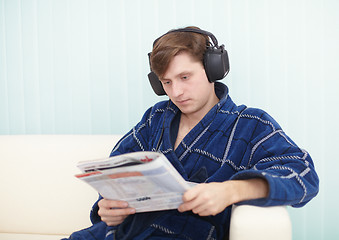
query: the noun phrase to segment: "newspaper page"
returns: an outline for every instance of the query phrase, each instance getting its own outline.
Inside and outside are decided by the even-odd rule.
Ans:
[[[168,160],[161,152],[137,152],[125,154],[105,159],[99,160],[80,162],[77,167],[84,173],[76,175],[76,177],[86,182],[99,192],[104,198],[114,200],[123,200],[128,202],[130,207],[136,208],[136,212],[142,212],[175,209],[182,203],[182,196],[184,192],[192,186],[192,183],[186,182]]]

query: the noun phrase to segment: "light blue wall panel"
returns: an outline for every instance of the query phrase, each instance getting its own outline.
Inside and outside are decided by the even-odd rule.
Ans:
[[[56,129],[56,118],[55,99],[55,76],[54,76],[56,65],[55,67],[54,57],[55,51],[54,47],[56,43],[54,38],[53,19],[54,19],[53,12],[53,6],[51,1],[38,1],[34,3],[36,3],[37,15],[36,19],[37,31],[37,38],[38,52],[37,50],[38,60],[37,64],[38,66],[38,71],[40,105],[40,113],[41,129],[41,133],[55,133]],[[28,61],[31,59],[27,59]]]
[[[339,85],[339,2],[335,0],[209,0],[0,0],[0,134],[122,134],[139,121],[145,110],[156,102],[167,98],[155,96],[148,83],[147,75],[149,70],[147,53],[151,51],[153,40],[172,28],[195,25],[214,33],[221,44],[225,44],[231,60],[231,71],[224,82],[228,84],[232,98],[239,104],[244,104],[265,109],[278,121],[286,132],[303,148],[307,149],[314,159],[321,181],[320,194],[305,207],[300,209],[288,208],[292,217],[294,239],[339,239],[336,220],[339,213],[337,205],[339,182],[336,176],[339,166],[336,153],[339,131],[338,125]]]
[[[22,33],[21,7],[20,2],[14,1],[10,3],[6,2],[3,5],[7,11],[1,11],[5,14],[3,18],[5,23],[4,25],[5,29],[1,32],[5,33],[4,39],[6,52],[5,58],[6,66],[6,77],[5,81],[7,86],[8,107],[7,105],[9,127],[8,132],[18,133],[25,132],[25,117],[23,75],[22,43]]]
[[[72,122],[71,127],[74,133],[79,134],[77,133],[91,132],[92,130],[91,102],[90,93],[91,89],[90,82],[90,74],[89,33],[89,7],[86,1],[82,1],[68,1],[69,17],[69,50],[70,48],[69,57],[69,68],[71,69],[69,77],[72,93],[70,100],[69,98],[70,103],[73,107],[71,112],[72,116]]]

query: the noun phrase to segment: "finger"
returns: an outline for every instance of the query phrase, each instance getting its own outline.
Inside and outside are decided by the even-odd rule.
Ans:
[[[103,216],[102,215],[101,220],[107,223],[108,222],[112,222],[112,223],[116,222],[120,222],[124,220],[127,216],[126,215],[122,216],[123,215],[117,216],[110,216],[108,215],[106,216],[107,215]]]
[[[98,214],[102,217],[108,216],[112,217],[121,216],[125,216],[136,213],[134,208],[113,208],[115,209],[108,208],[110,209],[104,208],[99,208]]]
[[[128,216],[119,216],[117,217],[102,217],[101,220],[107,224],[109,226],[115,226],[122,223],[125,219]]]
[[[206,206],[204,205],[199,205],[194,208],[192,210],[193,213],[201,215],[199,214],[203,212],[206,211]]]
[[[100,200],[98,204],[100,206],[98,207],[111,208],[124,208],[128,207],[128,203],[124,201],[115,200],[111,200],[104,199]]]
[[[221,205],[213,201],[211,201],[197,206],[196,208],[192,209],[192,212],[201,216],[207,216],[211,215],[215,216],[216,215],[225,209],[227,207],[223,204]]]
[[[178,209],[181,213],[182,212],[193,210],[193,209],[198,207],[200,204],[199,200],[196,198],[190,201],[185,202],[180,205]]]
[[[204,210],[198,213],[195,214],[198,214],[200,216],[210,216],[215,214],[210,214],[212,213],[208,210]]]
[[[115,226],[122,223],[128,215],[136,213],[134,208],[112,209],[110,209],[108,210],[104,208],[101,209],[99,209],[98,213],[101,218],[101,220],[107,224],[109,226]]]
[[[204,184],[200,184],[188,190],[183,194],[183,198],[182,198],[184,202],[192,201],[195,198],[199,195],[199,193],[201,190]]]
[[[113,216],[126,216],[132,214],[133,214],[137,211],[133,208],[114,208],[116,209],[112,209],[108,210],[108,213]]]

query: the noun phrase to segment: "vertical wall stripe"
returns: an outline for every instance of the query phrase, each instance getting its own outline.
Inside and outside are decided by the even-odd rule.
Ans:
[[[41,131],[40,112],[39,84],[38,72],[37,41],[37,31],[36,6],[36,2],[34,1],[31,3],[22,0],[21,5],[22,47],[22,58],[21,58],[23,69],[23,84],[25,112],[25,129],[26,133],[34,133]],[[25,61],[25,59],[32,59],[32,61]]]
[[[0,110],[1,108],[0,117],[0,132],[3,134],[8,134],[9,132],[9,118],[8,95],[7,72],[6,46],[5,29],[6,24],[5,19],[5,4],[4,0],[0,0],[0,10],[1,14],[0,19],[0,35],[2,36],[0,39]]]
[[[72,113],[74,121],[72,124],[73,133],[77,134],[87,132],[92,133],[91,105],[90,88],[90,65],[89,61],[90,57],[89,46],[89,21],[88,17],[89,9],[88,1],[76,0],[78,1],[69,1],[70,17],[70,33],[69,37],[70,43],[70,79],[72,91]],[[74,12],[78,13],[74,18]]]
[[[6,38],[6,49],[7,75],[8,93],[9,115],[9,132],[16,133],[25,132],[25,126],[24,122],[25,120],[23,83],[22,74],[22,41],[21,28],[20,1],[12,1],[11,3],[5,2],[5,14],[6,22],[12,23],[14,27],[9,26],[11,25],[6,24],[5,28],[6,32],[5,36]]]

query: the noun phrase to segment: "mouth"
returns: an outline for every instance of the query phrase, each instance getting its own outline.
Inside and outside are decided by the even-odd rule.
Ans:
[[[189,99],[184,99],[186,100],[177,100],[176,102],[181,105],[188,103]]]

